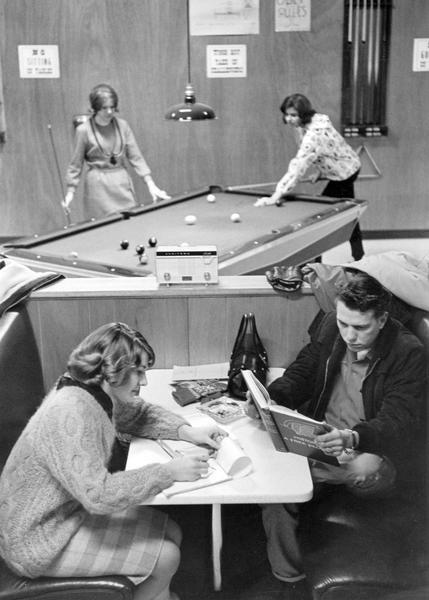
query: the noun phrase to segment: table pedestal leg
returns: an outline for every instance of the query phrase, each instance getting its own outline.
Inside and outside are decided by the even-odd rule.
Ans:
[[[213,582],[215,591],[221,590],[222,583],[221,566],[222,533],[221,504],[212,504],[212,549],[213,571]]]

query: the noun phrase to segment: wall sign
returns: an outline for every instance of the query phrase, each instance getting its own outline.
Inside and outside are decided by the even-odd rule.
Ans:
[[[413,57],[413,71],[429,71],[429,38],[414,38]]]
[[[59,57],[58,45],[18,45],[19,68],[20,78],[60,78]]]
[[[232,35],[259,34],[259,0],[190,0],[189,12],[190,26],[190,32],[192,36],[205,35]]]
[[[247,49],[246,45],[207,45],[206,51],[207,65],[207,78],[222,78],[247,77]]]
[[[301,31],[311,31],[311,0],[275,0],[275,31],[278,32]]]

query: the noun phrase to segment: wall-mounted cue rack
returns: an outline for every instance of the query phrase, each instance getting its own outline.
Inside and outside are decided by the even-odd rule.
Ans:
[[[345,0],[343,44],[342,105],[342,129],[344,137],[371,137],[387,135],[386,110],[387,78],[391,25],[392,0]]]

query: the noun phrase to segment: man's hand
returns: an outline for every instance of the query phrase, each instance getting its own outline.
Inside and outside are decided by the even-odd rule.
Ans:
[[[345,448],[352,448],[353,444],[353,435],[349,429],[340,430],[327,424],[324,424],[325,428],[329,430],[316,436],[316,440],[321,450],[326,454],[334,456],[339,456]]]
[[[258,411],[252,399],[250,392],[246,392],[246,402],[244,407],[244,411],[246,415],[253,419],[260,419],[260,416]]]

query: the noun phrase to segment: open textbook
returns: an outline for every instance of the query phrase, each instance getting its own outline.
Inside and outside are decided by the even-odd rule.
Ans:
[[[176,481],[168,488],[164,489],[162,493],[167,497],[224,482],[236,478],[244,477],[252,471],[252,463],[250,457],[246,455],[240,445],[238,440],[230,435],[222,439],[219,449],[208,460],[209,469],[207,476],[201,478],[194,481]],[[167,462],[176,455],[201,453],[207,451],[189,442],[180,440],[167,440],[163,439],[158,441],[144,440],[147,444],[139,466],[163,462]],[[187,416],[187,420],[194,426],[206,424],[209,422],[214,423],[209,416],[196,414]]]
[[[324,423],[303,415],[296,411],[277,404],[271,399],[266,389],[250,370],[243,370],[242,374],[263,423],[271,438],[276,450],[284,452],[291,452],[330,464],[339,465],[337,458],[326,454],[319,448],[314,436],[323,432],[325,428]]]

